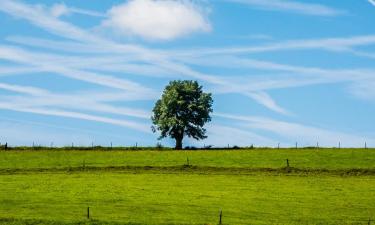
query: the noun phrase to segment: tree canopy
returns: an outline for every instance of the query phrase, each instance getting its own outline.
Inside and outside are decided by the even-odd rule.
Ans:
[[[170,82],[166,87],[161,98],[155,104],[153,111],[153,115],[151,118],[154,125],[152,127],[153,132],[160,131],[160,135],[159,139],[170,137],[176,140],[176,149],[181,149],[184,136],[187,136],[198,140],[206,138],[206,129],[203,128],[204,124],[211,121],[212,104],[213,104],[211,93],[204,93],[201,86],[199,85],[197,81],[183,80],[176,80]]]

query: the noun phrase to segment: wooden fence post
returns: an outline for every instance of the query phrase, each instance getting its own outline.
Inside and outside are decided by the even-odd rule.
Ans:
[[[289,160],[287,159],[286,160],[288,169],[289,167]]]
[[[222,223],[222,210],[220,211],[219,220],[219,225],[223,224]]]
[[[88,206],[87,211],[87,219],[90,219],[90,208]]]

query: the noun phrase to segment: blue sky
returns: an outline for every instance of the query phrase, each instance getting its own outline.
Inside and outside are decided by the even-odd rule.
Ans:
[[[73,144],[78,145],[135,145],[154,146],[157,142],[157,134],[152,134],[150,117],[153,106],[170,80],[179,79],[198,80],[214,98],[214,112],[211,123],[207,124],[208,139],[198,142],[186,139],[184,145],[206,145],[223,146],[230,145],[283,146],[306,145],[337,146],[340,141],[342,146],[375,146],[375,63],[375,1],[369,0],[328,1],[286,0],[163,0],[106,0],[77,1],[31,0],[0,0],[0,142],[7,142],[11,145],[27,145],[36,144],[60,146]],[[165,139],[162,144],[173,147],[173,140]]]

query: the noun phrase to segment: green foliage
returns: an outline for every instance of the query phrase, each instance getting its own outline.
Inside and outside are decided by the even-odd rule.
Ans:
[[[155,132],[160,130],[160,135],[159,139],[170,137],[176,139],[176,149],[182,149],[182,140],[184,136],[187,136],[198,140],[206,138],[206,130],[203,128],[204,124],[211,120],[210,113],[213,111],[212,108],[213,101],[210,93],[204,93],[202,90],[202,86],[199,85],[197,81],[182,81],[179,80],[175,81],[171,81],[166,87],[161,98],[157,101],[153,110],[152,122],[153,122],[152,130]]]

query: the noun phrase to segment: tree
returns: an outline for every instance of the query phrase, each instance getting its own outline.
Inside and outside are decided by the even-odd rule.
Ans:
[[[161,134],[159,140],[168,136],[176,140],[175,149],[182,149],[182,141],[185,135],[186,136],[193,138],[197,140],[208,138],[205,135],[206,131],[203,127],[205,123],[211,121],[210,113],[213,111],[212,108],[213,101],[210,93],[204,93],[202,90],[202,86],[199,85],[197,81],[182,80],[178,80],[172,81],[166,86],[161,98],[156,103],[153,110],[153,115],[151,118],[153,123],[152,130],[153,132],[160,131]]]

